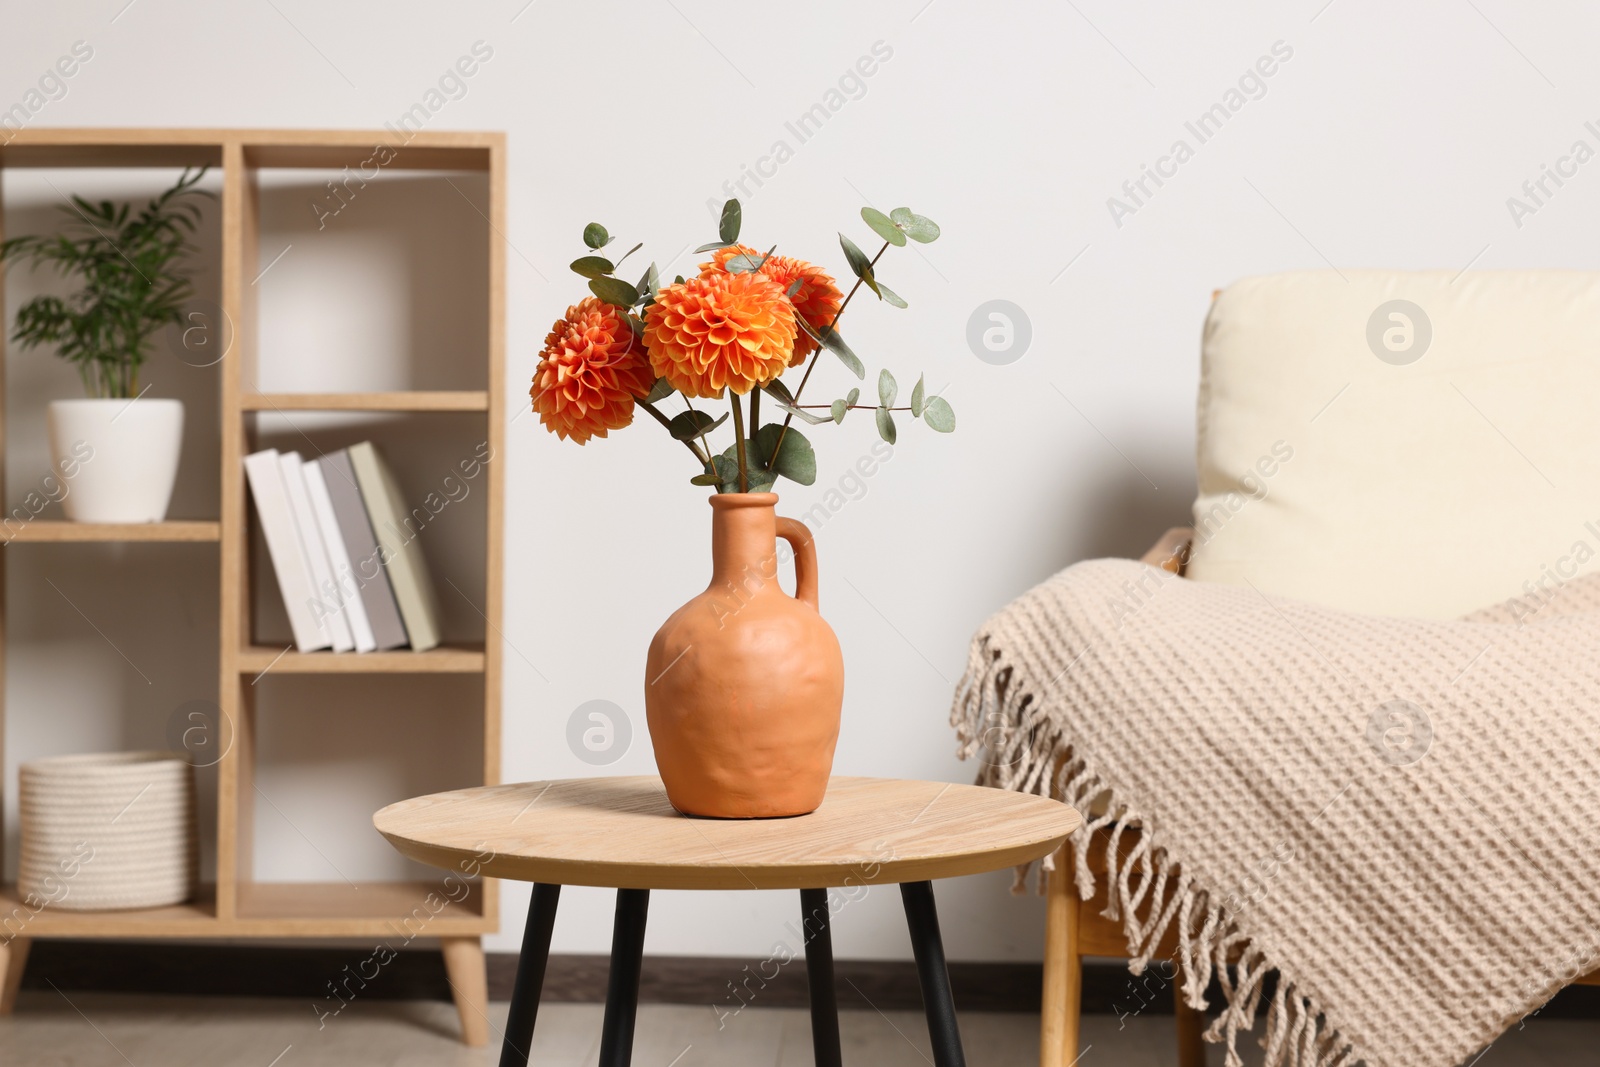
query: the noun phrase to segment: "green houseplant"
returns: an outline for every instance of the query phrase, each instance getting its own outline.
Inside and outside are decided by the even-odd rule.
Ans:
[[[186,265],[201,216],[200,198],[213,195],[197,187],[207,168],[186,168],[175,183],[136,212],[131,205],[73,197],[60,208],[68,219],[56,234],[22,236],[0,243],[0,263],[20,262],[35,270],[47,266],[81,286],[68,296],[40,295],[18,309],[11,337],[23,349],[51,346],[78,371],[89,398],[52,401],[48,419],[52,454],[58,470],[75,472],[63,506],[70,520],[90,522],[157,522],[164,518],[177,473],[184,412],[179,400],[146,398],[138,377],[156,336],[167,327],[181,325],[184,306],[194,291]]]

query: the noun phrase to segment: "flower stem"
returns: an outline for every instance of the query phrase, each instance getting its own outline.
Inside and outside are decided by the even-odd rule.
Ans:
[[[826,329],[830,330],[834,329],[856,293],[863,284],[864,278],[858,277],[855,284],[851,289]],[[787,413],[774,446],[772,456],[767,465],[767,469],[772,470],[793,418],[792,414]],[[824,346],[819,344],[808,365],[799,386],[794,392],[793,396],[797,405]],[[873,257],[869,264],[869,268],[873,268],[891,244],[886,240],[878,252]]]
[[[730,389],[729,393],[736,444],[739,479],[739,492],[748,493],[748,484],[745,430],[740,397]]]

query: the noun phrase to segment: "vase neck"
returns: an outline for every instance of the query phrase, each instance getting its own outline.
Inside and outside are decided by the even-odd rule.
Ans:
[[[721,587],[731,583],[736,587],[759,586],[777,574],[775,497],[771,504],[739,497],[771,497],[771,494],[728,495],[714,499],[712,529],[713,587]]]

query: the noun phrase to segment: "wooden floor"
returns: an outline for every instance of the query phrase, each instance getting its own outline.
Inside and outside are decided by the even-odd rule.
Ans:
[[[24,992],[14,1017],[0,1020],[0,1064],[39,1067],[245,1067],[484,1067],[498,1062],[498,1048],[469,1050],[456,1043],[454,1009],[443,1003],[356,1002],[321,1027],[309,1001],[76,994],[70,1002],[58,993]],[[721,1023],[710,1008],[651,1005],[641,1007],[634,1064],[638,1067],[800,1067],[812,1063],[808,1021],[804,1010],[751,1008]],[[842,1016],[845,1062],[856,1067],[926,1067],[931,1059],[920,1013],[851,1011]],[[1170,1039],[1171,1016],[1119,1019],[1099,1015],[1085,1017],[1083,1067],[1171,1067],[1175,1062]],[[1477,1062],[1477,1067],[1572,1067],[1593,1063],[1600,1022],[1536,1021],[1506,1037]],[[1037,1016],[1026,1014],[966,1014],[961,1021],[970,1067],[1030,1067],[1037,1062]],[[596,1063],[601,1007],[557,1003],[541,1011],[532,1061],[540,1067],[582,1067]],[[497,1032],[507,1006],[495,1003],[490,1012]],[[1211,1049],[1211,1064],[1221,1064],[1220,1050]]]

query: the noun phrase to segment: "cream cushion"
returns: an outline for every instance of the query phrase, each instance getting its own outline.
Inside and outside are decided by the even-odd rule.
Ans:
[[[1261,591],[1361,612],[1447,619],[1512,597],[1529,616],[1557,595],[1563,582],[1600,566],[1600,288],[1600,273],[1553,271],[1455,272],[1307,271],[1241,280],[1218,295],[1205,325],[1198,411],[1198,496],[1193,510],[1197,536],[1188,572],[1195,580],[1254,585]]]

